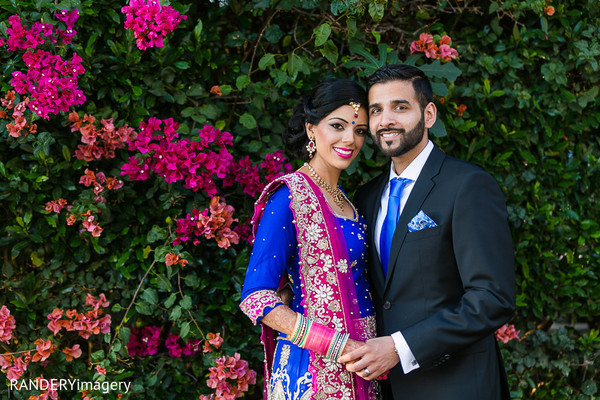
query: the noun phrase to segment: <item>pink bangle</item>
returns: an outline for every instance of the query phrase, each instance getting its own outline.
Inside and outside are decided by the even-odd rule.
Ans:
[[[333,329],[319,323],[314,323],[314,321],[311,325],[307,335],[307,339],[304,348],[311,350],[318,354],[323,355],[327,355],[330,345],[334,338],[337,332]]]

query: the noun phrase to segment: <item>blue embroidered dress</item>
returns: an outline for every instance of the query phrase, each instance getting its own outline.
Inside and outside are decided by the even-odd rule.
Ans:
[[[259,323],[263,316],[282,303],[276,292],[285,274],[293,289],[294,298],[290,308],[296,312],[303,313],[300,270],[299,249],[293,211],[290,208],[290,191],[286,185],[281,185],[269,199],[257,229],[254,245],[244,283],[241,308],[251,319],[254,324]],[[309,367],[310,356],[309,351],[298,347],[285,339],[285,334],[279,333],[276,346],[270,379],[267,388],[269,399],[302,400],[311,398],[312,394]],[[368,286],[366,267],[366,221],[355,212],[355,219],[337,216],[348,249],[350,268],[353,275],[360,314],[374,331],[374,312]],[[328,293],[324,290],[319,296],[328,297]]]

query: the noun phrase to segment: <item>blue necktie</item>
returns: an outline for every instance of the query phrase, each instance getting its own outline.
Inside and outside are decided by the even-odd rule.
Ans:
[[[380,254],[381,262],[383,267],[384,275],[387,275],[388,264],[391,247],[392,238],[396,227],[400,212],[400,204],[401,194],[403,189],[407,183],[411,182],[411,180],[406,178],[397,177],[390,181],[390,191],[387,214],[384,220],[380,237]]]

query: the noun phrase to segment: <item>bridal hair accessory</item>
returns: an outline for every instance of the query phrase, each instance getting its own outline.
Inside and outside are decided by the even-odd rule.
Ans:
[[[312,159],[314,154],[316,151],[316,144],[314,138],[315,137],[309,137],[309,141],[307,145],[306,144],[306,149],[308,152],[309,158],[311,158]]]
[[[354,117],[355,119],[358,118],[358,112],[361,106],[360,103],[354,102],[350,102],[349,105],[355,110]],[[352,120],[352,124],[355,124],[354,120],[353,122]]]

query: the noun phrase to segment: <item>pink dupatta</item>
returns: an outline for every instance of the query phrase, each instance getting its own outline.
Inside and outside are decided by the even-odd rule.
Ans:
[[[281,177],[267,186],[256,203],[253,221],[255,230],[263,213],[266,202],[272,193],[283,183],[287,185],[291,194],[290,208],[293,212],[299,246],[300,268],[300,275],[302,282],[304,315],[315,321],[342,332],[349,333],[352,339],[364,341],[375,336],[374,317],[361,318],[345,239],[338,220],[332,212],[321,191],[308,176],[300,172],[296,172]],[[313,398],[318,400],[341,399],[369,400],[375,398],[371,383],[346,370],[344,365],[311,351],[309,370],[312,375]],[[262,340],[265,347],[265,390],[268,385],[275,347],[275,340],[273,330],[263,324]]]

